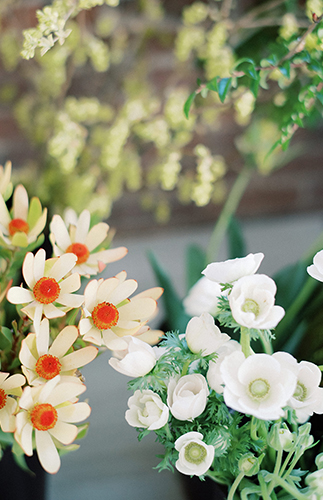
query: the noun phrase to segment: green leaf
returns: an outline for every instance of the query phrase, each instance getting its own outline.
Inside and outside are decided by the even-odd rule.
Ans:
[[[186,259],[187,287],[188,291],[202,276],[200,275],[205,268],[206,266],[206,254],[204,250],[197,245],[190,245],[186,251]]]
[[[281,67],[279,67],[280,72],[287,78],[290,79],[290,61],[286,61]]]
[[[257,98],[260,84],[260,73],[257,74],[257,79],[251,79],[249,86],[250,89],[255,98]]]
[[[195,90],[194,92],[192,92],[186,101],[183,108],[184,112],[185,115],[188,120],[189,116],[189,115],[192,104],[197,94]]]
[[[234,72],[239,66],[239,71],[246,73],[244,74],[255,80],[258,80],[259,76],[259,72],[256,70],[256,66],[254,60],[250,58],[245,57],[238,60],[234,67]],[[240,68],[241,64],[244,67]]]
[[[1,350],[5,350],[9,348],[11,348],[13,341],[13,335],[10,329],[6,327],[2,326],[0,332],[0,348]]]
[[[232,217],[231,221],[228,228],[228,237],[229,251],[229,255],[231,259],[244,257],[246,254],[246,248],[245,241],[240,223],[238,221],[235,217]]]
[[[215,77],[206,84],[206,86],[209,90],[213,91],[218,92],[218,77]]]
[[[223,103],[227,94],[230,89],[232,80],[231,76],[230,78],[225,78],[219,79],[217,84],[218,86],[218,92],[220,100]]]
[[[165,290],[162,296],[162,300],[164,304],[166,315],[166,321],[170,328],[168,329],[177,330],[181,333],[185,331],[187,323],[190,318],[185,312],[182,302],[175,289],[166,271],[161,266],[152,252],[148,252],[148,256],[149,260],[156,277],[158,284]]]

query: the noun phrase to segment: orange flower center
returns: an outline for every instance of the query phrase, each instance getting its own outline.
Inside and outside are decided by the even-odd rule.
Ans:
[[[58,357],[48,354],[42,356],[37,360],[35,368],[36,371],[39,376],[47,380],[49,380],[53,378],[60,373],[61,369],[61,364]]]
[[[36,404],[32,410],[30,416],[31,422],[34,428],[41,431],[45,431],[51,429],[55,426],[58,417],[56,409],[50,404],[45,403],[43,404]]]
[[[11,220],[8,227],[9,231],[9,233],[12,237],[16,232],[23,232],[27,234],[29,231],[29,227],[28,223],[25,220],[18,218]]]
[[[5,391],[1,388],[0,389],[0,409],[4,408],[6,404],[7,399],[7,395]]]
[[[94,324],[97,328],[101,330],[105,330],[109,329],[117,324],[119,317],[119,313],[117,308],[113,304],[106,302],[102,302],[95,307],[92,312],[92,319]]]
[[[85,245],[81,243],[73,243],[66,249],[66,253],[74,253],[77,257],[77,264],[81,264],[87,261],[88,257],[89,257],[90,253],[86,245]]]
[[[60,293],[60,287],[56,280],[53,278],[42,277],[40,280],[38,280],[34,286],[33,291],[34,296],[37,301],[44,304],[48,304],[54,302],[58,297]]]

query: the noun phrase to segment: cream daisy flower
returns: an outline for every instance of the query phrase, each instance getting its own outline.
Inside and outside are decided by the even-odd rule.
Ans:
[[[125,256],[128,250],[124,247],[120,247],[113,249],[97,249],[106,238],[109,230],[109,225],[102,222],[95,225],[90,229],[90,211],[84,210],[76,221],[76,224],[69,224],[68,230],[63,220],[59,215],[54,215],[50,225],[51,232],[50,237],[53,247],[54,255],[60,256],[66,253],[74,253],[77,257],[77,262],[75,267],[72,272],[77,272],[82,275],[95,275],[104,268],[106,264],[117,261]]]
[[[59,333],[50,346],[49,345],[50,340],[49,323],[48,319],[44,318],[41,322],[37,334],[33,333],[28,334],[22,342],[19,358],[22,364],[22,370],[26,377],[29,385],[36,385],[44,383],[57,375],[61,375],[61,381],[73,381],[75,377],[75,373],[77,369],[91,362],[96,356],[98,352],[97,348],[93,346],[88,346],[74,351],[67,354],[78,337],[78,330],[76,326],[67,326]]]
[[[34,387],[27,386],[24,390],[19,402],[21,410],[16,417],[16,430],[14,436],[26,455],[31,456],[33,452],[33,437],[35,443],[37,454],[42,467],[49,473],[56,473],[60,467],[60,458],[56,447],[62,448],[62,445],[69,445],[76,439],[78,432],[78,427],[74,424],[82,421],[90,415],[91,409],[86,402],[74,402],[76,397],[86,390],[85,385],[80,382],[60,382],[59,375],[44,384]]]
[[[0,196],[0,237],[6,245],[12,247],[16,246],[21,247],[26,247],[35,241],[44,228],[47,217],[47,209],[42,210],[42,207],[38,198],[34,197],[29,204],[28,194],[24,186],[18,185],[15,190],[13,196],[13,205],[10,213],[1,194]]]
[[[21,386],[24,385],[26,380],[24,376],[20,374],[16,374],[9,376],[10,373],[0,372],[0,424],[2,431],[7,432],[14,432],[15,428],[15,418],[14,414],[17,408],[17,402],[15,398],[10,396],[19,396],[22,394],[22,390]]]
[[[104,345],[113,350],[120,350],[127,349],[127,343],[121,338],[124,336],[135,335],[142,332],[142,328],[155,312],[157,308],[156,300],[160,296],[162,289],[158,288],[154,288],[141,293],[129,300],[129,296],[137,289],[137,282],[134,280],[126,280],[126,272],[124,271],[111,278],[95,280],[90,281],[86,287],[84,293],[84,318],[80,320],[79,328],[84,340],[91,342],[98,345]]]
[[[45,249],[41,249],[34,255],[30,252],[27,253],[22,266],[22,273],[29,290],[22,287],[15,286],[9,289],[7,296],[8,301],[14,304],[28,304],[21,311],[34,321],[36,330],[43,315],[49,319],[64,316],[68,309],[80,307],[83,302],[83,295],[73,294],[80,286],[80,276],[77,274],[69,274],[76,262],[76,256],[73,254],[66,254],[58,258],[46,259]]]

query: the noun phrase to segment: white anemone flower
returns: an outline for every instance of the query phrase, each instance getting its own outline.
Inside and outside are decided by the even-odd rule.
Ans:
[[[123,350],[116,350],[112,352],[114,356],[109,359],[109,364],[117,371],[125,375],[132,377],[140,377],[145,375],[153,369],[156,363],[156,359],[155,350],[150,345],[136,337],[126,336],[122,340],[127,344],[127,348]]]
[[[205,312],[198,317],[193,317],[188,323],[186,328],[185,337],[188,347],[193,353],[197,353],[201,351],[204,356],[214,353],[225,343],[230,339],[229,335],[222,333],[219,328],[215,324],[214,319],[210,314]]]
[[[124,247],[120,247],[112,249],[100,249],[99,247],[106,238],[109,230],[109,225],[105,223],[101,222],[95,225],[90,229],[90,211],[84,210],[74,224],[69,224],[67,227],[62,218],[58,215],[54,215],[50,225],[51,232],[50,237],[53,247],[54,255],[60,256],[66,253],[74,253],[77,257],[77,262],[75,267],[71,272],[83,275],[94,275],[103,270],[106,264],[119,260],[127,254],[128,250]]]
[[[258,253],[254,254],[250,253],[246,257],[231,259],[221,262],[215,262],[208,265],[202,273],[210,280],[221,284],[232,283],[245,276],[252,275],[256,273],[264,257],[264,253]]]
[[[129,410],[126,411],[125,418],[129,425],[139,428],[145,428],[149,430],[156,430],[165,426],[168,420],[169,414],[169,408],[162,401],[159,395],[155,393],[151,390],[147,389],[142,391],[136,390],[133,395],[129,398],[128,403]]]
[[[205,276],[201,277],[189,291],[188,295],[184,298],[183,303],[184,308],[186,313],[191,317],[196,316],[200,316],[203,312],[207,312],[213,315],[216,315],[218,311],[218,299],[221,295],[221,287],[219,283],[214,282],[210,280]]]
[[[179,420],[187,420],[192,421],[198,416],[202,414],[205,409],[209,392],[206,380],[202,374],[196,373],[179,377],[175,377],[171,379],[168,385],[167,398],[167,403],[173,416]]]
[[[74,424],[83,421],[90,415],[91,409],[86,402],[77,402],[76,398],[86,390],[85,385],[80,382],[60,382],[59,375],[44,384],[33,387],[27,386],[24,390],[19,402],[21,410],[16,417],[16,430],[14,436],[26,455],[31,456],[33,452],[33,442],[35,443],[37,454],[42,467],[49,473],[54,474],[59,470],[61,461],[57,449],[57,445],[61,448],[72,443],[76,439],[78,432],[78,427]]]
[[[322,251],[317,252],[313,259],[313,264],[307,267],[307,271],[310,276],[317,280],[321,282],[323,282],[323,250],[320,250]]]
[[[180,472],[186,475],[193,475],[200,476],[206,473],[212,465],[215,453],[215,448],[211,445],[207,445],[203,440],[203,435],[198,432],[191,431],[179,437],[174,444],[175,448],[179,453],[179,457],[175,465],[176,469]]]
[[[47,209],[42,210],[40,202],[38,198],[34,197],[29,204],[28,194],[24,186],[18,185],[15,189],[13,196],[13,203],[11,213],[8,209],[2,196],[0,194],[0,238],[8,247],[26,247],[31,243],[35,241],[44,228],[47,217]]]
[[[135,335],[142,332],[142,328],[146,323],[155,313],[157,309],[157,299],[163,291],[158,287],[147,290],[131,298],[128,297],[136,290],[138,285],[136,281],[131,279],[126,279],[127,273],[124,271],[111,278],[95,280],[90,281],[86,287],[84,293],[84,315],[79,324],[80,333],[85,341],[91,342],[99,346],[104,345],[112,350],[122,350],[127,349],[128,345],[121,337]]]
[[[276,284],[272,279],[265,275],[258,274],[244,277],[235,282],[229,296],[229,302],[233,318],[240,325],[248,328],[261,329],[271,329],[276,327],[279,322],[283,317],[285,313],[284,309],[280,306],[275,305]]]
[[[22,268],[22,273],[29,290],[22,287],[15,286],[10,288],[7,294],[8,301],[14,304],[28,304],[21,311],[34,321],[36,329],[40,323],[43,314],[49,319],[65,316],[67,310],[80,307],[83,302],[83,295],[74,294],[72,293],[80,288],[80,276],[77,274],[70,274],[76,262],[76,256],[73,254],[66,254],[58,258],[46,259],[45,249],[41,249],[35,255],[29,251],[25,257]]]
[[[288,401],[295,391],[297,379],[295,373],[273,356],[266,354],[253,354],[246,358],[242,352],[235,352],[224,358],[220,368],[224,384],[224,390],[223,392],[224,400],[228,407],[248,415],[252,415],[263,420],[275,420],[285,415],[283,408],[287,406]]]
[[[323,412],[323,388],[319,387],[320,385],[322,375],[318,366],[313,363],[306,361],[302,361],[298,363],[294,357],[288,353],[284,352],[277,352],[272,355],[273,357],[293,370],[297,378],[297,383],[295,391],[289,400],[288,405],[295,410],[297,419],[299,423],[305,423],[313,413],[322,414]]]
[[[61,375],[61,381],[73,381],[75,378],[76,370],[91,362],[97,356],[98,350],[95,346],[89,346],[78,349],[68,353],[79,335],[78,330],[76,326],[67,326],[62,330],[58,334],[49,346],[50,340],[49,322],[45,317],[41,322],[37,334],[30,332],[22,342],[19,356],[22,366],[22,370],[27,379],[29,385],[36,385],[45,383],[53,378],[57,375]]]
[[[0,372],[0,425],[3,432],[13,432],[15,429],[15,418],[14,414],[17,408],[17,402],[14,396],[21,396],[22,392],[22,387],[25,383],[26,380],[24,376],[20,374],[16,374],[9,376],[11,374],[4,372]]]

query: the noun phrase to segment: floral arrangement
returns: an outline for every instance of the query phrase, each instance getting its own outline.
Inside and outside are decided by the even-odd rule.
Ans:
[[[323,496],[323,466],[322,429],[318,439],[312,435],[310,416],[323,413],[323,389],[320,385],[322,366],[303,360],[299,362],[294,356],[284,351],[273,352],[274,330],[285,314],[284,308],[275,303],[276,285],[273,279],[257,272],[264,255],[256,252],[247,256],[209,264],[203,271],[203,279],[210,283],[207,295],[213,286],[213,316],[207,311],[188,320],[185,333],[168,332],[156,348],[138,349],[133,338],[133,352],[124,356],[118,352],[110,360],[110,365],[122,373],[135,378],[129,382],[129,388],[135,392],[129,399],[125,417],[128,423],[137,429],[139,441],[153,430],[165,450],[157,469],[176,469],[183,475],[210,478],[226,488],[228,500],[240,499],[289,500],[320,500]],[[323,281],[323,250],[315,255],[313,263],[306,268],[311,279]],[[224,331],[238,332],[239,340],[235,340]],[[186,300],[186,308],[193,300],[189,295]]]
[[[32,252],[43,244],[47,213],[42,207],[38,198],[33,198],[29,201],[26,189],[20,184],[14,190],[12,198],[11,165],[8,161],[4,168],[0,166],[0,212],[1,302],[0,355],[1,362],[0,383],[0,438],[1,450],[9,445],[18,463],[25,468],[24,455],[31,456],[35,449],[41,465],[48,473],[56,473],[60,466],[60,454],[78,448],[74,441],[85,435],[88,424],[79,424],[88,418],[91,409],[88,403],[79,401],[79,397],[86,389],[79,369],[94,360],[99,353],[107,349],[130,350],[132,343],[149,347],[146,341],[156,341],[160,332],[150,331],[146,323],[154,315],[161,289],[156,287],[129,298],[138,286],[135,280],[127,278],[126,272],[122,271],[114,277],[93,279],[85,286],[84,294],[74,293],[80,290],[82,280],[88,280],[102,271],[107,263],[119,260],[127,254],[126,247],[107,248],[109,226],[102,222],[91,226],[89,210],[84,210],[78,218],[73,211],[68,211],[65,222],[59,215],[54,215],[51,221],[49,238],[52,244],[52,255],[47,259],[44,247]]]

